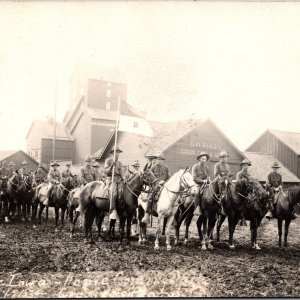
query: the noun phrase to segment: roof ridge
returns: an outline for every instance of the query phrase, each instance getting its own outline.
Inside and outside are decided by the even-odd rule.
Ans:
[[[268,128],[269,131],[277,131],[285,133],[293,133],[300,134],[300,132],[293,131],[289,131],[277,129],[274,129]]]

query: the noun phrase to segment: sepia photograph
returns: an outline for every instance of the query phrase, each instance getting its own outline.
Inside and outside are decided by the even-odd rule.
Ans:
[[[279,297],[300,297],[300,14],[300,2],[267,1],[29,1],[0,1],[0,136],[0,298],[60,298]]]

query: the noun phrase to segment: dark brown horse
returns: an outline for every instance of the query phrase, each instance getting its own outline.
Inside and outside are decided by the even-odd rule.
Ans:
[[[295,186],[287,189],[278,193],[275,197],[276,201],[276,204],[274,208],[273,216],[277,219],[278,223],[278,231],[279,239],[278,244],[280,248],[282,245],[282,227],[283,221],[285,221],[284,240],[283,244],[285,248],[288,244],[287,241],[289,226],[293,218],[293,212],[296,206],[300,201],[300,186]]]
[[[83,188],[80,194],[80,202],[82,205],[82,220],[85,233],[85,242],[88,242],[88,237],[90,237],[90,242],[93,243],[92,232],[92,225],[95,218],[97,218],[98,232],[98,237],[101,238],[101,226],[105,213],[109,211],[109,201],[104,183],[99,181],[95,181],[88,184]],[[123,195],[121,195],[121,201],[117,201],[116,208],[120,219],[120,223],[119,227],[120,231],[120,245],[122,244],[126,220],[127,220],[127,239],[129,240],[130,237],[131,221],[138,204],[138,198],[143,188],[143,184],[154,186],[158,183],[154,175],[148,167],[147,164],[142,171],[140,171],[131,178],[130,181],[124,184],[124,188]],[[114,226],[116,220],[111,220],[111,226]]]
[[[49,207],[54,207],[55,213],[55,231],[59,231],[58,230],[59,210],[61,210],[61,229],[64,225],[65,213],[67,209],[68,202],[67,201],[67,197],[69,193],[72,189],[78,185],[77,175],[74,177],[70,177],[64,180],[59,184],[54,185],[49,201],[50,203]],[[43,203],[46,198],[47,190],[47,184],[43,183],[36,188],[34,199],[33,218],[34,223],[36,219],[37,208],[39,205],[38,220],[38,224],[41,224],[41,217],[43,210],[46,207]]]
[[[257,243],[257,229],[263,217],[267,210],[267,198],[268,194],[258,181],[254,178],[250,177],[248,180],[244,179],[236,181],[234,185],[234,190],[228,196],[226,203],[226,212],[228,217],[229,233],[229,249],[236,249],[233,241],[233,237],[236,226],[238,222],[242,216],[242,212],[245,211],[245,219],[250,220],[250,224],[251,236],[252,247],[258,250],[260,249]],[[220,239],[220,229],[222,224],[226,218],[226,216],[220,215],[218,220],[217,231],[217,241],[221,240]]]
[[[8,179],[7,186],[7,200],[5,204],[5,222],[9,222],[9,217],[15,213],[16,207],[18,208],[18,216],[22,215],[21,214],[21,206],[17,206],[20,194],[20,187],[21,181],[20,176],[18,172],[17,172],[13,174],[13,176]]]
[[[21,175],[20,178],[20,188],[18,200],[18,209],[21,205],[22,213],[23,215],[21,221],[25,221],[29,218],[32,206],[33,200],[34,191],[33,182],[33,177],[30,173],[30,175]]]

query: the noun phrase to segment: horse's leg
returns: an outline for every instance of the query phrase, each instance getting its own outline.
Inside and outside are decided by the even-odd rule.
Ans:
[[[182,222],[181,213],[179,209],[178,209],[175,214],[174,217],[174,221],[173,219],[175,231],[175,236],[174,245],[177,245],[179,241],[179,237],[180,227]]]
[[[260,250],[261,249],[258,244],[257,239],[257,231],[259,224],[258,220],[259,219],[255,218],[251,220],[250,221],[250,226],[252,226],[251,231],[252,243],[252,247],[257,250]]]
[[[125,227],[126,217],[122,214],[120,216],[119,230],[120,234],[119,244],[119,248],[121,251],[123,242]]]
[[[67,214],[69,218],[70,230],[71,234],[70,232],[70,236],[72,239],[74,231],[73,225],[74,227],[73,223],[74,211],[72,207],[70,206],[68,209],[68,210]]]
[[[288,243],[287,242],[288,233],[290,224],[291,223],[291,219],[289,218],[287,219],[285,219],[285,224],[284,239],[284,247],[287,247]]]
[[[46,221],[48,221],[49,217],[48,219],[49,213],[49,206],[46,206]]]
[[[144,211],[142,207],[141,206],[140,204],[137,209],[138,210],[137,217],[138,222],[137,226],[138,226],[139,237],[138,244],[142,244],[143,237],[142,234],[142,225],[143,223],[141,221],[144,215]]]
[[[253,249],[255,246],[254,230],[254,219],[251,219],[250,222],[251,240],[251,245]]]
[[[226,218],[226,216],[224,215],[219,215],[217,222],[217,242],[220,242],[220,230],[222,225]]]
[[[44,205],[41,203],[40,203],[38,215],[38,224],[41,224],[41,216],[43,211],[45,207],[45,205]]]
[[[167,251],[170,251],[172,249],[170,239],[171,226],[174,219],[174,215],[172,215],[167,219],[165,231],[166,235],[166,241]]]
[[[66,208],[65,206],[61,208],[61,228],[62,230],[64,226],[65,214],[67,207]]]
[[[208,249],[212,249],[214,248],[212,244],[211,243],[211,238],[213,230],[215,226],[216,220],[216,214],[212,214],[208,216],[208,224],[207,239],[208,237],[207,243],[207,247]]]
[[[115,238],[115,227],[116,221],[117,220],[113,219],[111,220],[110,221],[110,225],[108,233],[109,237]]]
[[[165,235],[166,224],[168,219],[169,218],[164,218],[163,224],[162,235]]]
[[[156,233],[155,245],[154,249],[157,250],[159,250],[159,240],[161,232],[161,224],[164,217],[162,214],[158,214],[157,226]]]
[[[57,226],[58,228],[59,213],[59,207],[55,206],[55,230],[57,233],[58,229]]]
[[[82,225],[84,229],[85,236],[84,241],[84,243],[88,243],[88,238],[89,226],[87,218],[88,217],[87,215],[88,211],[87,210],[81,213],[83,214],[81,215],[82,219]]]
[[[102,213],[97,215],[97,219],[98,235],[98,241],[101,240],[103,240],[103,237],[101,235],[101,230],[102,224],[105,214],[106,213]]]
[[[133,216],[132,214],[128,214],[127,218],[126,231],[128,244],[130,243],[131,237],[131,225]]]
[[[208,236],[208,223],[207,225],[208,221],[208,216],[206,211],[204,211],[203,214],[203,233],[202,248],[200,249],[205,250],[207,250]]]
[[[235,249],[235,246],[233,242],[233,237],[236,225],[238,221],[238,219],[234,214],[230,213],[228,216],[229,230],[229,248],[231,249]]]
[[[201,214],[198,218],[196,222],[198,233],[200,242],[202,245],[203,237],[202,230],[203,218],[203,214]]]
[[[189,212],[185,219],[185,227],[186,225],[185,234],[185,239],[183,243],[185,244],[183,245],[187,245],[189,240],[189,229],[191,222],[193,218],[193,212],[192,210],[190,214]]]
[[[276,220],[278,221],[278,231],[279,239],[278,246],[281,247],[282,245],[282,226],[283,220],[281,219]]]

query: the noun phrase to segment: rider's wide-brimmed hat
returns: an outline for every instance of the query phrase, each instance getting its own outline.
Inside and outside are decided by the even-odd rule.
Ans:
[[[16,165],[12,162],[14,161],[10,161],[9,166],[14,166]]]
[[[272,165],[271,167],[274,168],[281,168],[277,161],[275,161]]]
[[[166,159],[163,154],[161,154],[156,158],[159,160],[166,160]]]
[[[201,151],[199,155],[198,154],[197,159],[198,161],[201,157],[205,156],[207,159],[208,160],[209,160],[209,156],[206,152],[202,151]]]
[[[131,165],[134,167],[140,167],[139,161],[137,159],[136,161],[135,159],[134,164]]]
[[[229,157],[229,153],[225,150],[221,150],[220,155],[219,153],[220,158]]]
[[[92,157],[89,153],[86,157],[85,162],[92,162]]]
[[[71,163],[66,163],[66,166],[71,166]]]
[[[241,166],[246,165],[251,166],[252,165],[250,161],[248,159],[244,159],[240,164]]]
[[[24,160],[22,163],[22,165],[28,165],[27,161]]]
[[[56,160],[50,164],[52,165],[50,166],[60,166]]]
[[[2,164],[5,165],[7,165],[7,163],[5,159]]]
[[[116,150],[116,152],[122,153],[123,152],[117,145],[116,148],[114,147],[111,149],[109,153],[114,153],[115,148]]]
[[[95,162],[93,165],[93,167],[97,167],[95,168],[100,167],[100,164],[97,162]]]

